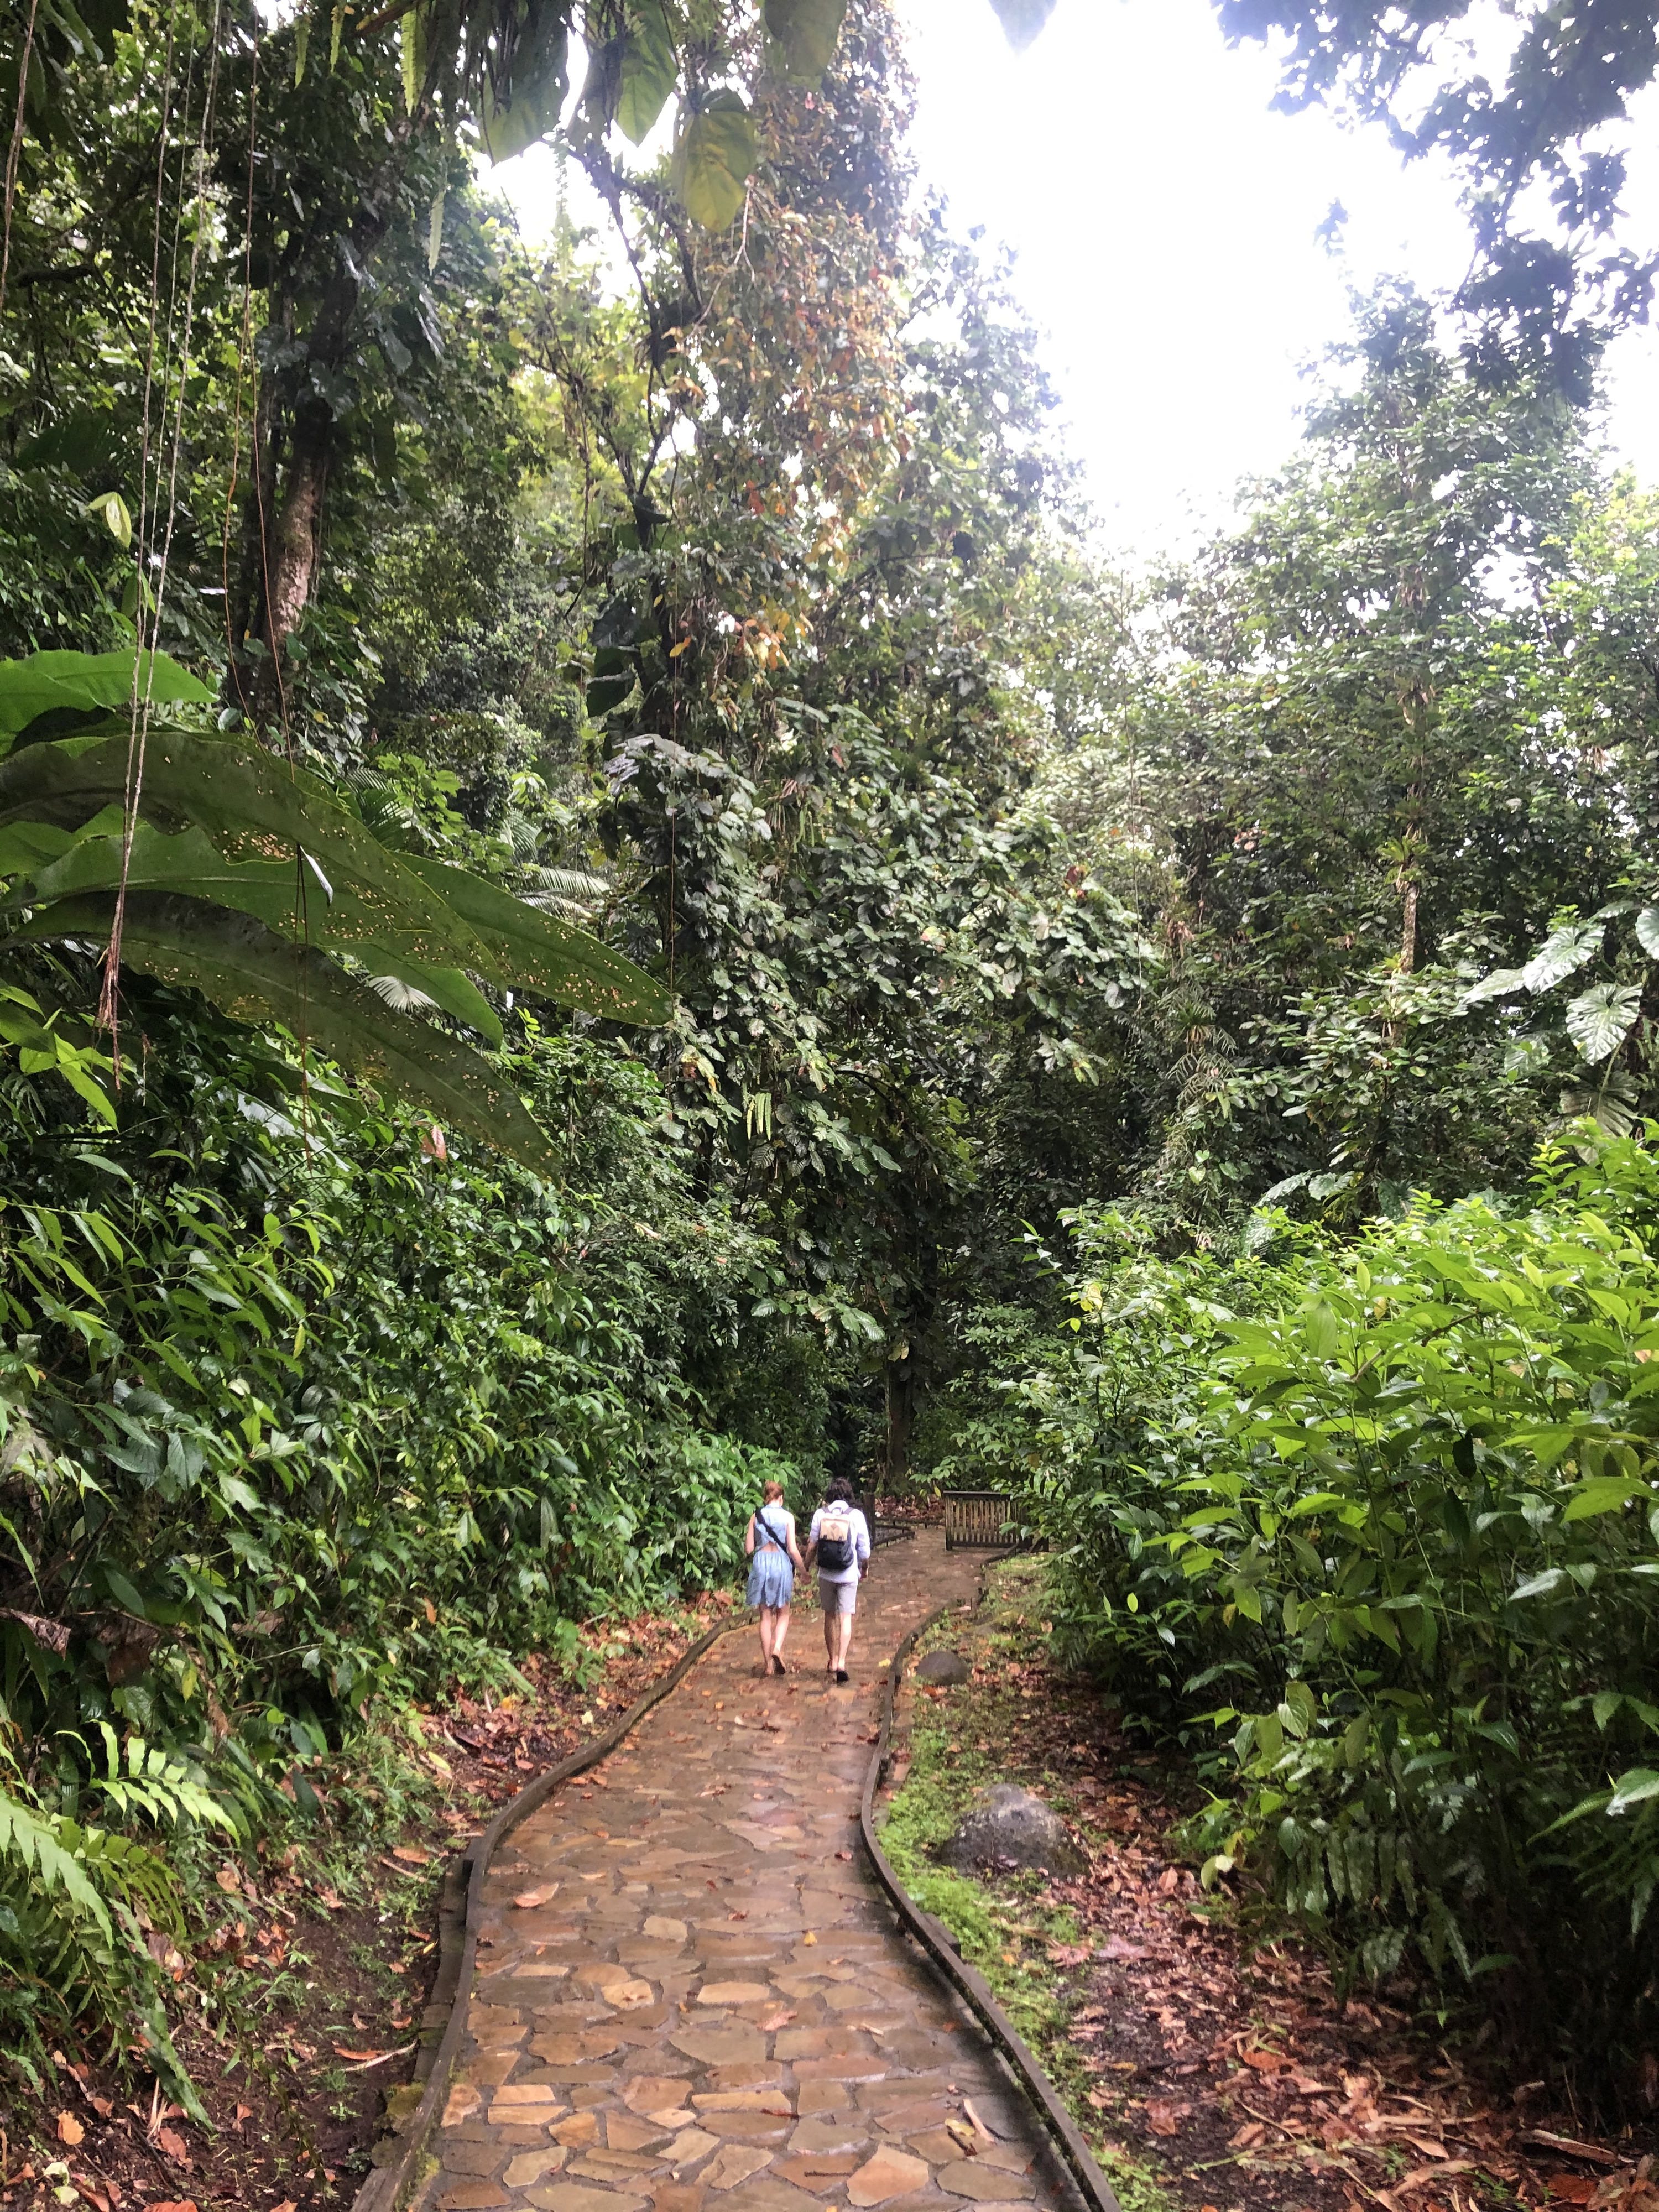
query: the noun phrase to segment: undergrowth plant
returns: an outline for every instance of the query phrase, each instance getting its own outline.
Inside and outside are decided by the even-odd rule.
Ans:
[[[1479,2003],[1515,2049],[1555,2060],[1608,2106],[1637,2099],[1659,2045],[1651,1911],[1659,1865],[1659,1657],[1652,1598],[1659,1568],[1659,1267],[1650,1248],[1659,1185],[1652,1140],[1611,1139],[1587,1122],[1543,1155],[1530,1203],[1422,1201],[1340,1245],[1258,1216],[1255,1256],[1158,1261],[1123,1218],[1080,1218],[1073,1358],[1018,1385],[1041,1452],[1024,1506],[1053,1546],[1066,1634],[1105,1669],[1134,1716],[1206,1755],[1216,1800],[1198,1828],[1208,1881],[1249,1866],[1287,1909],[1342,1948],[1354,1972],[1415,1974],[1443,2009]]]

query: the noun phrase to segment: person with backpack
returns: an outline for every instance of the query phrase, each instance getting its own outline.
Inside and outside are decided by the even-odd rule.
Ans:
[[[781,1655],[788,1628],[795,1568],[805,1568],[797,1545],[795,1516],[783,1506],[784,1486],[777,1480],[769,1480],[763,1485],[763,1502],[751,1516],[745,1533],[745,1550],[751,1560],[746,1595],[749,1606],[758,1608],[763,1674],[787,1673]]]
[[[805,1561],[817,1567],[828,1668],[838,1686],[848,1682],[848,1662],[859,1582],[869,1571],[872,1547],[866,1517],[853,1503],[853,1487],[844,1477],[836,1477],[829,1484],[824,1504],[813,1514]]]

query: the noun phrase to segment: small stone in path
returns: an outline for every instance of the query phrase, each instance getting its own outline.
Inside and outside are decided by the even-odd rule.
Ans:
[[[915,1671],[917,1680],[933,1684],[959,1684],[970,1680],[971,1669],[968,1662],[958,1654],[952,1651],[941,1650],[928,1653],[917,1665]]]
[[[720,2138],[694,2125],[686,2128],[665,2148],[662,2155],[672,2166],[680,2167],[693,2164],[717,2147]]]
[[[558,2171],[569,2155],[568,2150],[562,2147],[556,2149],[529,2151],[516,2156],[509,2162],[503,2178],[508,2188],[522,2188],[543,2181],[549,2173]]]
[[[528,2200],[543,2212],[644,2212],[644,2198],[635,2196],[625,2196],[610,2190],[570,2183],[555,2183],[532,2191]]]
[[[960,2160],[939,2169],[939,2186],[950,2193],[983,2202],[1030,2198],[1035,2194],[1035,2185],[1028,2176],[1010,2172],[975,2159]]]
[[[847,2186],[850,2203],[861,2209],[877,2206],[893,2197],[910,2193],[927,2186],[930,2172],[924,2160],[884,2145],[853,2175]]]
[[[760,2148],[728,2142],[706,2167],[702,2179],[717,2191],[729,2190],[749,2179],[770,2163],[770,2153]]]

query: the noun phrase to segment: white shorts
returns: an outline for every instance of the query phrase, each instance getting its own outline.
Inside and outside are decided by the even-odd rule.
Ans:
[[[858,1577],[854,1575],[843,1581],[831,1579],[821,1574],[818,1582],[821,1607],[824,1615],[852,1614],[855,1612]]]

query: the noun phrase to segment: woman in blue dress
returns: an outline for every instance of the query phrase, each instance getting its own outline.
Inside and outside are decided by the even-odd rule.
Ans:
[[[783,1504],[783,1484],[771,1480],[764,1484],[762,1504],[751,1516],[745,1533],[745,1550],[751,1560],[747,1589],[747,1604],[758,1609],[763,1674],[787,1673],[781,1654],[787,1632],[795,1568],[803,1565],[797,1544],[795,1517]]]

